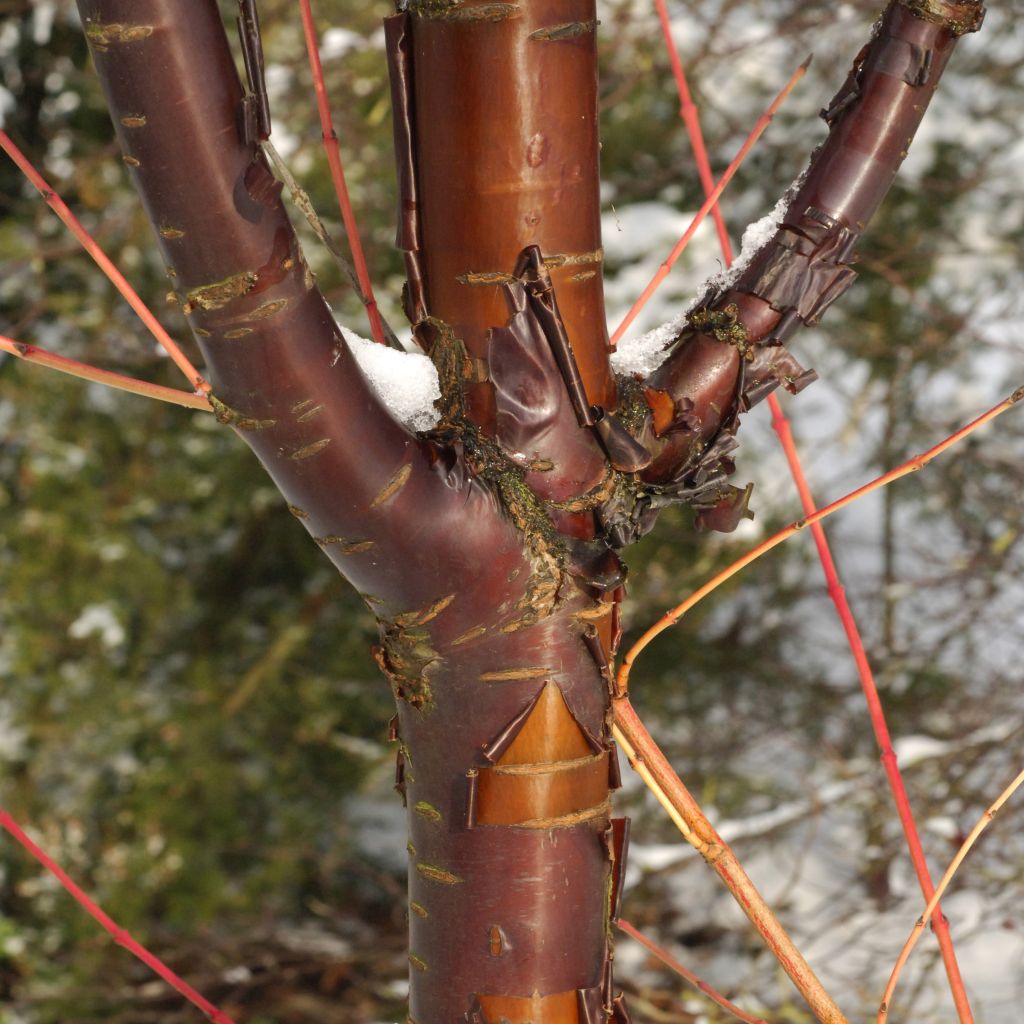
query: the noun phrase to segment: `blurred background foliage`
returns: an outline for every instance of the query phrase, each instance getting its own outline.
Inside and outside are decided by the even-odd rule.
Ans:
[[[0,799],[103,905],[244,1023],[363,1022],[404,1019],[403,841],[398,800],[389,795],[391,695],[367,656],[376,628],[362,604],[322,559],[242,445],[210,417],[107,392],[0,358]],[[852,1014],[868,1006],[918,908],[842,632],[832,616],[808,537],[759,562],[644,655],[635,676],[636,696],[690,786],[764,873],[772,895]],[[1020,384],[1024,27],[1005,7],[960,48],[916,149],[861,249],[861,280],[819,330],[802,334],[791,347],[823,377],[792,409],[816,493],[828,500],[925,447]],[[1022,730],[1022,423],[1013,413],[974,443],[837,520],[830,530],[897,735],[909,739],[910,789],[936,868],[1014,767]],[[723,208],[734,233],[769,209],[824,135],[816,113],[838,87],[879,6],[874,0],[811,6],[792,0],[686,0],[669,5],[716,169],[722,169],[788,73],[813,49],[816,63],[729,189]],[[120,158],[71,2],[0,0],[0,105],[6,126],[182,343],[191,344]],[[614,324],[702,200],[653,8],[648,0],[602,0],[602,124],[609,309]],[[169,1022],[199,1019],[106,938],[22,851],[0,837],[0,1021],[6,1024]],[[0,162],[0,331],[76,358],[177,386],[179,380],[128,309],[9,162]],[[388,2],[316,0],[326,68],[351,191],[380,300],[397,326],[402,264],[393,246],[395,193],[381,24]],[[780,1021],[807,1020],[708,876],[683,850],[663,856],[672,835],[633,786],[622,799],[639,824],[628,910],[714,982]],[[762,407],[748,417],[739,477],[755,480],[756,521],[730,537],[695,535],[689,514],[673,510],[630,556],[633,633],[767,533],[797,516],[797,503]],[[1024,969],[1021,814],[1010,808],[970,878],[967,960],[1000,965],[971,989],[995,1020],[1009,1020]],[[340,236],[294,3],[261,0],[275,141],[328,225]],[[620,974],[641,1020],[716,1021],[714,1014],[623,943]],[[718,266],[713,234],[703,232],[646,317],[648,327],[671,318]],[[903,1003],[921,1023],[951,1020],[940,976],[926,954]],[[366,334],[359,305],[329,257],[310,239],[306,253],[340,319]],[[772,824],[777,807],[797,808],[786,825]]]

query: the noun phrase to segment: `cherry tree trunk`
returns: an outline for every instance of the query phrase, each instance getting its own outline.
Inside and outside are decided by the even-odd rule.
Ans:
[[[780,344],[799,323],[814,322],[850,281],[853,243],[891,179],[957,35],[977,22],[977,4],[894,2],[830,112],[831,132],[774,240],[727,291],[705,297],[654,376],[646,382],[612,375],[602,295],[594,0],[412,0],[386,23],[401,200],[398,239],[409,271],[404,303],[418,342],[437,367],[442,391],[435,428],[416,434],[397,422],[361,374],[302,257],[263,152],[257,60],[246,90],[235,68],[215,0],[78,0],[128,168],[153,222],[172,286],[204,353],[218,415],[251,446],[315,542],[362,595],[381,625],[375,656],[396,697],[397,786],[409,810],[410,1019],[418,1024],[590,1024],[627,1017],[612,980],[612,932],[628,830],[610,811],[619,768],[612,738],[612,673],[625,571],[616,551],[651,527],[660,506],[683,499],[697,509],[700,524],[729,530],[746,511],[747,494],[725,483],[739,415],[779,384],[795,391],[811,379]]]

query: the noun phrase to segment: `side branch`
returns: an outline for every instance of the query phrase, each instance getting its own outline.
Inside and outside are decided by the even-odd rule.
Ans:
[[[0,808],[0,827],[8,832],[33,858],[56,878],[60,884],[111,937],[119,945],[128,950],[201,1011],[214,1024],[236,1024],[230,1017],[211,1003],[152,953],[140,944],[127,932],[116,924],[70,877],[53,859],[34,843],[8,812]]]
[[[733,470],[728,456],[740,415],[781,385],[795,394],[815,378],[798,365],[782,345],[802,325],[815,325],[832,303],[853,283],[854,246],[892,183],[961,33],[978,28],[984,10],[978,2],[892,0],[837,95],[822,113],[831,131],[786,199],[785,212],[773,237],[756,252],[742,254],[731,274],[714,282],[689,317],[666,361],[645,380],[653,461],[643,478],[652,486],[670,492],[692,490],[695,471],[708,478],[723,477]],[[723,491],[721,502],[742,515],[738,498]],[[721,516],[725,529],[735,525],[739,515]]]
[[[83,363],[13,339],[0,335],[0,350],[22,360],[78,378],[101,384],[126,392],[206,412],[213,411],[208,397],[163,386]]]
[[[456,544],[451,524],[468,503],[481,506],[474,536],[457,539],[467,551],[518,550],[514,534],[484,490],[465,473],[458,455],[441,460],[434,446],[418,440],[393,418],[361,373],[308,268],[281,201],[282,184],[271,173],[249,114],[256,105],[242,88],[215,0],[79,0],[79,7],[128,168],[154,226],[176,296],[210,367],[218,418],[236,429],[262,462],[297,515],[328,556],[359,589],[386,599],[403,588],[398,566],[443,563]],[[395,524],[429,521],[433,540]],[[421,598],[428,601],[437,580],[423,577]]]
[[[58,216],[121,294],[197,391],[208,393],[211,387],[167,332],[117,268],[59,196],[47,183],[7,134],[0,130],[0,146],[39,192],[44,200]]]

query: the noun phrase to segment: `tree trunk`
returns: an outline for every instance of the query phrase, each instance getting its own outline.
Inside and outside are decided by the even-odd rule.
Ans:
[[[594,0],[532,0],[528,3],[414,0],[387,24],[402,201],[398,237],[410,272],[405,304],[417,339],[437,365],[443,393],[437,427],[415,435],[394,420],[360,373],[304,262],[258,142],[259,119],[239,80],[214,0],[78,0],[128,166],[155,226],[173,286],[205,356],[217,412],[253,449],[318,545],[360,592],[381,625],[376,657],[397,698],[398,782],[409,816],[410,1019],[420,1023],[591,1024],[626,1015],[611,979],[612,931],[627,829],[609,813],[618,767],[611,735],[611,677],[624,572],[615,550],[650,528],[658,508],[674,499],[693,503],[705,524],[730,529],[745,512],[746,495],[723,483],[739,414],[780,383],[795,391],[810,379],[778,344],[793,326],[814,320],[851,279],[852,242],[881,197],[957,35],[977,13],[977,4],[895,2],[829,119],[833,130],[777,236],[729,292],[707,298],[650,382],[613,379],[601,294]]]

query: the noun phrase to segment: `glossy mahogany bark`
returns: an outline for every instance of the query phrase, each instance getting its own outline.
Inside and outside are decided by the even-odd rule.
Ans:
[[[398,240],[410,270],[406,304],[417,338],[438,366],[443,395],[436,429],[416,436],[394,421],[362,378],[304,262],[256,138],[263,122],[239,81],[214,0],[78,0],[128,166],[157,233],[171,281],[206,358],[218,414],[252,447],[309,533],[377,614],[381,641],[374,653],[396,696],[397,786],[409,806],[410,1018],[416,1024],[598,1024],[627,1017],[611,977],[611,931],[625,851],[626,823],[610,818],[618,765],[610,734],[610,686],[624,571],[614,551],[648,529],[660,504],[683,499],[698,508],[705,524],[729,529],[746,501],[721,487],[738,412],[780,381],[794,388],[807,381],[792,357],[773,344],[796,322],[813,322],[848,281],[851,243],[881,198],[953,45],[978,8],[929,0],[896,2],[829,113],[833,129],[772,243],[726,295],[709,297],[665,365],[648,382],[615,381],[610,371],[602,300],[593,0],[416,0],[387,24],[401,193]]]
[[[409,32],[415,120],[414,147],[420,209],[420,238],[426,309],[450,323],[474,356],[485,358],[487,330],[504,322],[507,314],[500,286],[511,274],[522,249],[537,244],[549,266],[566,327],[591,402],[613,408],[615,393],[607,358],[608,340],[603,302],[598,155],[595,0],[532,0],[520,3],[473,2],[456,5],[412,2]],[[472,394],[473,418],[489,427],[492,415],[486,387]]]
[[[610,823],[609,791],[617,769],[608,735],[609,693],[596,622],[608,638],[613,610],[579,567],[572,575],[565,543],[523,478],[533,473],[557,500],[574,498],[607,471],[605,456],[593,432],[579,424],[547,340],[542,321],[555,306],[543,267],[522,285],[513,276],[523,239],[513,232],[499,247],[506,272],[501,287],[456,286],[455,292],[488,298],[474,338],[478,362],[505,339],[513,358],[499,371],[505,440],[515,432],[532,465],[524,467],[462,419],[465,357],[458,340],[440,318],[457,313],[440,299],[432,313],[431,346],[441,368],[459,367],[447,381],[449,405],[438,434],[415,437],[394,421],[362,379],[305,265],[258,144],[246,127],[244,95],[213,0],[81,0],[81,12],[128,166],[157,231],[172,283],[206,358],[220,418],[233,426],[261,459],[297,516],[378,615],[382,640],[375,654],[398,699],[399,785],[409,803],[410,823],[411,1016],[419,1021],[479,1020],[603,1021],[615,1002],[608,965],[613,858],[620,844]],[[590,116],[586,187],[595,193],[585,231],[547,232],[541,240],[565,253],[597,248],[596,133]],[[576,322],[601,325],[600,278],[572,283]],[[536,142],[537,162],[561,167],[570,154]],[[578,43],[529,43],[537,54],[576,54]],[[531,710],[542,715],[544,744],[531,743]],[[465,269],[492,253],[466,243]],[[602,395],[610,382],[605,358],[602,374],[585,369]],[[503,206],[480,230],[490,238],[508,212]],[[594,107],[591,25],[588,105]],[[484,328],[506,326],[507,334],[489,338]],[[533,466],[548,449],[554,466]],[[436,241],[442,251],[463,242]]]

